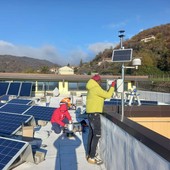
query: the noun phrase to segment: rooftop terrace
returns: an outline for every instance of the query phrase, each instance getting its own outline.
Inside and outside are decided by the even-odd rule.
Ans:
[[[148,170],[152,169],[157,170],[170,170],[170,144],[169,139],[147,128],[127,118],[129,115],[125,113],[126,118],[125,116],[122,122],[121,118],[121,114],[118,114],[118,110],[114,110],[116,106],[109,106],[107,109],[105,105],[105,112],[108,114],[101,115],[102,127],[102,137],[100,141],[99,146],[98,152],[104,163],[100,165],[93,165],[88,163],[86,159],[86,150],[88,131],[88,127],[82,132],[76,132],[74,136],[69,137],[65,134],[60,134],[58,135],[51,131],[51,124],[47,120],[47,124],[40,125],[36,125],[34,129],[34,138],[13,138],[24,140],[30,144],[33,152],[33,159],[24,159],[21,155],[21,160],[13,162],[10,167],[3,169],[26,170],[31,170],[36,169],[47,170],[79,170],[83,169],[96,170],[113,170],[111,169],[120,170]],[[74,122],[76,122],[83,118],[87,117],[83,113],[84,106],[77,106],[77,110],[70,110]],[[36,159],[35,154],[37,152],[44,153],[46,159],[42,161]],[[134,118],[134,110],[143,106],[137,106],[132,109],[129,108]],[[57,104],[56,97],[55,100],[50,100],[56,103],[51,103],[51,107]],[[43,103],[39,103],[40,106],[45,106],[45,103],[41,102]],[[160,108],[164,106],[158,106]]]

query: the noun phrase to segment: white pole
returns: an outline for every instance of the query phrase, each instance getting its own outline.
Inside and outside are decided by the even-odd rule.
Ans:
[[[121,121],[123,121],[124,117],[124,62],[122,65],[122,79],[123,87],[121,96],[122,110],[122,114]]]
[[[124,117],[124,62],[122,65],[122,79],[123,87],[121,95],[121,103],[122,105],[121,104],[122,108],[122,114],[121,121],[123,121]],[[120,48],[123,50],[124,49],[123,44],[123,37],[125,36],[124,33],[125,31],[124,30],[120,30],[119,33],[120,33],[119,38],[120,36]]]

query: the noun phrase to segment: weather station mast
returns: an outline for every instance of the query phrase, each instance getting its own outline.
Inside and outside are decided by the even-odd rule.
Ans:
[[[122,121],[124,117],[124,107],[125,103],[124,100],[125,102],[124,97],[124,78],[125,80],[124,75],[124,61],[122,64],[122,77],[121,75],[122,83],[122,87],[121,100],[121,104],[122,108],[121,106],[122,112]],[[125,36],[124,32],[125,34],[125,30],[121,30],[119,31],[120,45],[120,49],[124,50],[122,49],[124,49],[123,44],[123,39]]]
[[[121,94],[121,110],[122,114],[121,121],[123,121],[124,117],[124,108],[125,104],[124,99],[124,76],[125,78],[124,73],[125,75],[124,70],[125,66],[124,65],[125,62],[130,62],[132,59],[132,49],[125,49],[123,46],[123,39],[125,36],[125,32],[124,30],[120,30],[119,32],[120,44],[120,49],[113,50],[112,56],[112,60],[113,62],[117,62],[122,63],[121,79],[118,79],[117,82],[117,92],[120,92]]]
[[[125,32],[124,30],[120,30],[119,32],[120,44],[120,49],[117,49],[113,50],[112,57],[112,62],[117,62],[122,63],[121,79],[118,79],[117,82],[117,92],[120,92],[121,94],[121,110],[122,114],[121,117],[121,121],[125,120],[124,119],[124,115],[125,99],[124,94],[125,90],[124,89],[125,73],[125,68],[138,69],[138,66],[141,65],[141,60],[138,58],[133,59],[133,62],[132,59],[132,55],[133,49],[129,48],[130,49],[125,49],[123,45],[123,39],[125,36]],[[131,62],[132,60],[132,66],[125,66],[124,63]]]

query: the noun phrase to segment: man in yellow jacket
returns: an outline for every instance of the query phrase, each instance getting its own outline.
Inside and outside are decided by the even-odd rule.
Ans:
[[[100,87],[101,82],[101,78],[99,75],[95,75],[87,82],[86,87],[87,91],[86,106],[86,112],[88,116],[89,126],[89,132],[87,148],[87,161],[90,163],[95,164],[102,163],[102,161],[97,158],[96,155],[96,150],[98,143],[99,139],[101,136],[101,129],[100,114],[103,112],[104,100],[112,97],[114,90],[115,82],[112,82],[112,84],[109,90],[107,91],[103,90],[101,86]]]

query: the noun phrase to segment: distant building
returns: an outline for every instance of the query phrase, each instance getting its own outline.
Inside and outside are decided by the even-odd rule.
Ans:
[[[69,74],[73,75],[74,73],[74,69],[67,66],[66,66],[59,68],[58,73],[58,74],[63,75],[71,75]]]
[[[148,41],[155,40],[156,39],[154,35],[151,35],[142,39],[140,40],[144,42],[150,42]]]

